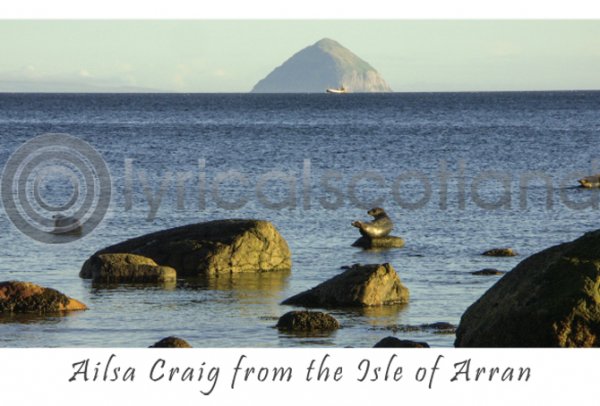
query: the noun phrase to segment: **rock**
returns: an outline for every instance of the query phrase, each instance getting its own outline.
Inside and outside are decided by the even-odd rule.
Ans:
[[[456,330],[456,326],[450,323],[446,322],[437,322],[433,323],[427,324],[422,324],[420,327],[425,330],[433,330],[434,334],[450,334],[448,333],[454,334]]]
[[[408,340],[402,340],[392,336],[389,336],[384,338],[374,345],[374,348],[430,348],[427,342],[420,342]]]
[[[506,272],[495,269],[490,268],[486,268],[478,271],[471,272],[472,275],[481,276],[491,276],[502,275],[506,273]]]
[[[480,255],[488,256],[499,257],[508,257],[517,256],[518,254],[511,248],[495,248],[484,252]]]
[[[327,88],[339,88],[343,86],[349,92],[391,92],[390,87],[373,67],[337,42],[328,38],[324,38],[311,46],[305,48],[295,54],[254,86],[252,93],[305,93],[309,92],[324,93]]]
[[[138,255],[130,254],[98,254],[91,257],[85,262],[80,272],[79,277],[86,279],[91,279],[97,283],[168,283],[176,281],[177,274],[175,270],[170,267],[157,265],[155,261],[149,258]]]
[[[425,332],[429,332],[435,334],[454,334],[456,330],[456,326],[450,323],[446,322],[435,322],[435,323],[415,325],[406,324],[394,325],[390,325],[382,327],[375,327],[370,329],[377,330],[386,330],[391,331],[394,333]]]
[[[43,287],[29,282],[13,281],[0,282],[0,313],[52,313],[64,311],[87,310],[87,306],[79,301],[69,297],[54,289]]]
[[[599,175],[595,175],[586,177],[578,180],[578,181],[583,188],[600,188],[600,173]]]
[[[466,310],[457,329],[455,346],[461,347],[600,347],[600,246],[600,230],[586,234],[571,242],[552,247],[535,254],[521,262],[494,285],[478,300]]]
[[[395,248],[402,248],[405,243],[401,237],[391,236],[373,238],[362,236],[351,245],[355,247],[360,247],[366,249],[372,249]]]
[[[69,234],[80,235],[82,232],[82,226],[80,222],[77,218],[61,215],[63,214],[58,214],[53,216],[54,224],[54,230],[50,233],[57,234]]]
[[[186,341],[180,338],[173,336],[165,337],[148,348],[192,348],[192,346]]]
[[[395,270],[388,262],[384,264],[357,265],[307,291],[298,294],[285,300],[282,304],[295,305],[309,307],[335,307],[358,306],[374,306],[407,303],[409,299],[409,290],[401,282]]]
[[[252,272],[289,271],[291,267],[291,254],[287,243],[270,222],[259,220],[218,220],[209,222],[193,224],[157,232],[128,240],[99,251],[94,255],[121,253],[127,253],[139,255],[152,259],[157,265],[173,267],[179,276],[213,275],[227,273]]]
[[[290,331],[299,331],[303,332],[310,331],[330,331],[338,329],[340,326],[339,322],[332,316],[326,313],[311,311],[290,311],[282,316],[278,321],[276,326],[279,330]]]

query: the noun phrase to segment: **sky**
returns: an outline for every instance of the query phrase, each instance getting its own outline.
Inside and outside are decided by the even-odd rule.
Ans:
[[[600,20],[499,20],[495,21],[461,20],[374,20],[360,21],[338,20],[227,20],[132,21],[122,20],[98,21],[0,20],[0,92],[41,91],[87,91],[247,92],[261,79],[299,50],[325,37],[336,40],[373,66],[395,91],[463,91],[600,89]]]

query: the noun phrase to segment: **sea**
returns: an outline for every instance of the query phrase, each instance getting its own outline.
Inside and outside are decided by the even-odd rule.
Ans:
[[[440,322],[458,325],[463,312],[502,277],[471,274],[486,267],[508,272],[525,258],[547,247],[574,239],[599,227],[598,191],[579,188],[577,179],[600,172],[600,91],[555,92],[408,93],[359,94],[0,94],[0,166],[4,185],[0,213],[0,280],[25,280],[56,289],[87,304],[90,310],[62,315],[0,316],[0,347],[148,347],[163,337],[175,335],[198,347],[371,347],[386,336],[426,342],[433,347],[453,347],[455,336],[452,329],[438,330],[429,325]],[[81,266],[96,250],[133,237],[186,224],[228,218],[266,219],[272,222],[289,244],[294,267],[288,272],[180,279],[174,284],[97,286],[79,277]],[[285,312],[300,309],[280,302],[343,272],[343,265],[390,263],[410,293],[409,304],[377,307],[324,309],[342,324],[336,332],[307,335],[279,332],[274,326]],[[85,196],[92,194],[90,210],[99,210],[100,220],[78,238],[38,241],[6,209],[21,176],[26,192],[16,197],[37,209],[63,207],[67,216]],[[30,142],[45,134],[67,134],[81,141],[100,157],[93,165],[105,165],[110,175],[108,187],[96,188],[80,176],[86,168],[57,169],[60,159],[50,156],[43,172],[8,171],[6,163],[25,159],[23,153],[36,154]],[[360,235],[350,222],[370,220],[366,210],[376,206],[383,207],[394,221],[393,235],[404,238],[405,248],[371,251],[351,246]],[[482,251],[509,246],[519,253],[514,257],[486,257]],[[64,141],[63,150],[82,148],[80,143]]]

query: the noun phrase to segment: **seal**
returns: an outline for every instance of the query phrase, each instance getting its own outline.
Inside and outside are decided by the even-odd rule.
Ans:
[[[367,214],[374,217],[374,220],[370,222],[366,222],[356,221],[352,222],[352,226],[357,227],[362,235],[366,237],[373,238],[384,237],[389,235],[393,228],[393,224],[383,208],[376,207],[368,211]]]

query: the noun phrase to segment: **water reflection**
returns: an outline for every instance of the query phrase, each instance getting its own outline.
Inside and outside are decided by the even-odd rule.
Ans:
[[[312,342],[314,339],[321,338],[329,338],[329,337],[333,338],[336,334],[338,330],[324,331],[293,331],[279,331],[279,338],[310,338]]]
[[[45,324],[52,325],[60,323],[64,318],[64,317],[74,313],[72,312],[54,312],[52,313],[41,314],[33,313],[14,313],[0,314],[0,324],[12,323],[21,324]]]
[[[278,297],[280,293],[287,288],[288,281],[291,271],[281,271],[277,272],[245,273],[237,273],[221,275],[210,275],[190,278],[180,281],[179,288],[224,291],[230,291],[237,292],[245,297],[250,293],[263,296],[265,298],[269,298]]]
[[[158,290],[174,291],[177,287],[177,281],[166,281],[166,282],[150,284],[150,283],[142,284],[144,283],[115,283],[93,282],[91,284],[92,289],[92,293],[100,294],[102,290],[112,291],[116,291],[120,290],[124,291],[131,290],[147,290],[151,291]]]
[[[344,321],[344,326],[349,326],[356,324],[368,324],[374,327],[383,327],[397,324],[402,317],[402,314],[408,310],[410,304],[393,304],[395,305],[373,306],[345,309],[339,310],[331,313],[334,317],[338,317]]]

